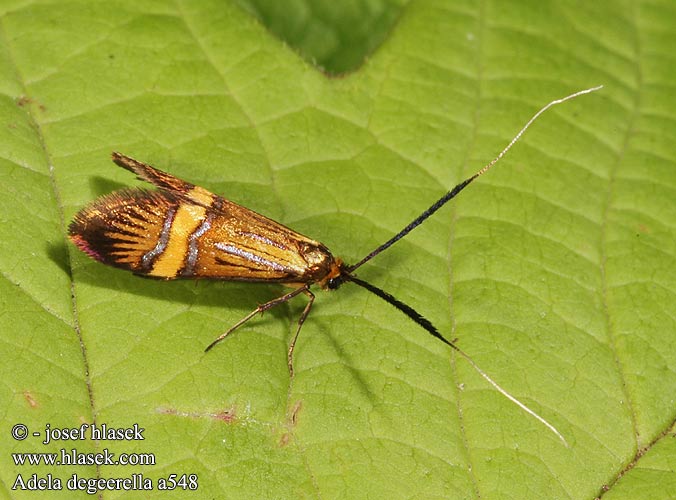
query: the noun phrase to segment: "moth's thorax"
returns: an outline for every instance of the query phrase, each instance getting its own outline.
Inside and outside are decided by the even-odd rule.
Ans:
[[[334,257],[325,245],[317,242],[310,243],[304,242],[300,244],[299,253],[303,258],[307,264],[307,269],[306,274],[308,281],[317,283],[320,287],[325,288],[328,280],[339,275],[340,271],[341,260]]]

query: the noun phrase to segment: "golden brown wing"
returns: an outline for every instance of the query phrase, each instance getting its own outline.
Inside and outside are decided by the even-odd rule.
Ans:
[[[291,283],[310,283],[323,280],[337,272],[337,263],[326,247],[274,221],[192,184],[118,153],[114,153],[113,158],[117,164],[134,172],[141,178],[160,187],[159,192],[137,189],[123,190],[100,198],[79,212],[69,227],[70,239],[82,250],[96,260],[144,275],[167,279],[186,277],[252,281],[273,281]]]

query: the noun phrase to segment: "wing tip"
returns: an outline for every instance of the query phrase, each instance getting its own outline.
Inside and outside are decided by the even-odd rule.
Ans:
[[[80,250],[91,258],[97,261],[102,262],[106,262],[101,253],[94,249],[85,235],[79,232],[79,228],[74,227],[76,223],[73,223],[69,228],[69,233],[68,237],[77,247]]]
[[[144,166],[141,162],[114,150],[111,154],[111,158],[114,163],[119,166],[138,175],[139,174],[138,170]]]

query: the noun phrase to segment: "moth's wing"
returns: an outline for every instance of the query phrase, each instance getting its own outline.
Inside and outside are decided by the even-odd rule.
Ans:
[[[198,228],[199,239],[191,238],[187,244],[186,265],[178,272],[184,277],[206,277],[228,279],[270,280],[291,282],[321,281],[333,268],[335,264],[333,257],[325,246],[275,221],[202,188],[118,152],[112,152],[112,159],[118,165],[136,174],[139,179],[150,183],[179,200],[186,202],[186,206],[202,207],[205,211],[205,226]],[[152,272],[167,278],[175,264],[161,265],[169,259],[164,257]]]
[[[253,281],[274,281],[292,283],[301,283],[323,279],[335,260],[323,245],[263,216],[204,190],[194,193],[200,187],[195,187],[187,193],[166,190],[152,191],[141,189],[122,190],[97,199],[78,213],[69,227],[69,237],[80,249],[98,261],[143,275],[164,279],[185,278],[204,278]],[[191,195],[200,198],[200,203],[191,201]]]
[[[187,192],[192,189],[194,185],[144,163],[118,152],[113,152],[111,156],[114,163],[121,167],[126,169],[136,174],[139,179],[150,183],[160,188],[172,191],[183,192]]]
[[[152,268],[152,260],[165,249],[169,239],[171,230],[171,220],[181,202],[169,192],[140,189],[124,189],[99,198],[77,213],[69,227],[69,238],[86,254],[98,261],[141,274],[147,274]]]

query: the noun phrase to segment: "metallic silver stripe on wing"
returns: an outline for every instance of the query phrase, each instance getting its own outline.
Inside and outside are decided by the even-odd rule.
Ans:
[[[155,260],[165,251],[169,238],[177,207],[170,207],[167,212],[159,238],[154,248],[143,255],[141,261],[141,266],[143,270],[151,270]]]
[[[211,227],[211,222],[213,218],[213,214],[207,212],[207,215],[202,223],[198,227],[189,237],[185,266],[181,273],[184,276],[190,276],[194,275],[195,266],[199,255],[199,250],[198,246],[200,237],[208,231]]]
[[[278,263],[264,258],[260,256],[233,245],[221,242],[216,242],[214,246],[227,253],[238,256],[247,260],[267,267],[280,272],[286,272],[288,269]]]

